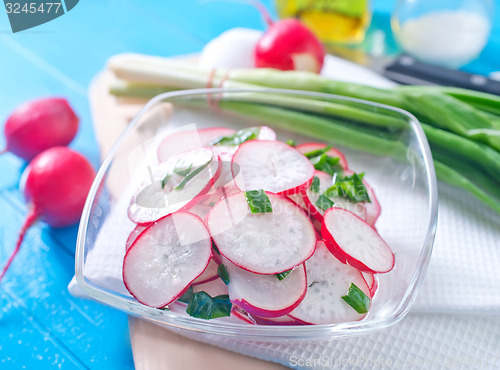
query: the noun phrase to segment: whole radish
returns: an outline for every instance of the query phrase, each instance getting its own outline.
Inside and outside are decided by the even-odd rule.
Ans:
[[[43,152],[34,158],[23,173],[24,185],[24,196],[31,207],[18,237],[15,249],[0,275],[0,280],[2,279],[19,250],[26,232],[38,219],[54,227],[63,227],[71,225],[79,221],[87,196],[95,176],[95,171],[87,159],[80,154],[66,147],[54,147]]]
[[[43,98],[29,102],[18,107],[9,117],[6,122],[4,129],[7,144],[3,152],[11,152],[27,161],[29,161],[37,155],[45,150],[55,146],[64,146],[70,143],[76,135],[78,128],[79,119],[65,98]]]
[[[255,47],[255,65],[259,68],[273,68],[283,70],[294,70],[307,71],[317,73],[321,71],[323,64],[325,55],[325,51],[323,46],[313,32],[297,19],[285,19],[275,22],[272,21],[265,8],[260,4],[256,4],[269,26],[268,30],[264,34]]]

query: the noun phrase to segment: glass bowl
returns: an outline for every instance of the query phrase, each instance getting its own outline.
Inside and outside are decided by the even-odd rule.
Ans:
[[[423,281],[431,255],[437,219],[437,194],[434,168],[428,143],[417,119],[403,110],[369,102],[327,94],[275,89],[251,90],[202,89],[178,91],[162,94],[149,101],[121,135],[103,162],[89,194],[83,213],[78,235],[76,255],[76,280],[80,288],[95,300],[146,320],[183,332],[187,335],[222,335],[265,340],[291,340],[348,336],[373,331],[394,324],[407,314]],[[123,217],[130,200],[129,190],[140,172],[147,171],[148,166],[157,162],[156,153],[158,142],[167,133],[188,128],[220,126],[238,129],[258,125],[267,125],[276,131],[279,140],[294,139],[297,143],[318,141],[334,145],[344,152],[351,170],[366,173],[365,178],[374,189],[383,210],[376,225],[378,231],[391,247],[396,257],[396,267],[389,273],[379,275],[379,288],[373,300],[369,314],[361,321],[325,325],[293,326],[267,326],[239,324],[217,319],[208,321],[145,306],[130,296],[124,287],[121,274],[126,239],[133,226],[130,221],[123,223]]]

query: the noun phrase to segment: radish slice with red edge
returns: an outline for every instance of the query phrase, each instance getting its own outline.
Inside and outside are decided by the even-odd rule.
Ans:
[[[279,317],[287,314],[297,307],[304,297],[306,293],[307,285],[307,280],[305,268],[301,265],[291,271],[283,280],[279,280],[277,276],[273,275],[265,275],[255,274],[242,269],[232,263],[226,259],[223,259],[223,263],[226,268],[229,275],[229,283],[228,288],[230,300],[236,305],[247,312],[262,317]]]
[[[129,218],[136,223],[143,224],[151,223],[164,216],[181,209],[188,209],[197,202],[197,197],[206,194],[214,184],[220,174],[221,168],[221,163],[210,148],[198,148],[173,156],[169,160],[158,165],[152,169],[153,182],[147,181],[139,187],[128,209]]]
[[[222,255],[240,267],[249,271],[260,274],[274,274],[286,271],[302,263],[313,254],[316,241],[315,231],[307,215],[291,201],[285,197],[270,193],[266,194],[272,206],[273,213],[250,213],[248,204],[244,191],[221,200],[216,204],[207,217],[207,224],[215,244]]]
[[[194,149],[206,146],[212,141],[217,138],[234,134],[234,130],[228,128],[218,127],[210,128],[194,130],[186,130],[170,134],[164,138],[158,147],[158,158],[160,162],[164,162],[174,156],[192,149]]]
[[[139,235],[149,226],[152,224],[145,224],[143,225],[139,224],[132,230],[127,239],[126,244],[126,251],[130,248]]]
[[[203,285],[214,280],[219,279],[219,277],[217,272],[218,264],[214,261],[213,257],[209,263],[204,272],[197,279],[193,281],[192,285]]]
[[[332,184],[333,177],[326,173],[319,171],[315,171],[314,177],[318,178],[319,184],[319,188],[317,192],[313,191],[312,185],[307,188],[303,197],[304,202],[309,212],[317,221],[322,222],[325,211],[320,207],[319,207],[317,203],[320,197]],[[333,203],[332,207],[347,209],[366,221],[367,216],[366,207],[364,202],[355,203],[343,197],[331,197],[330,199]]]
[[[341,261],[345,262],[361,271],[372,273],[386,273],[393,269],[395,261],[394,255],[389,247],[373,227],[357,216],[346,210],[339,208],[332,208],[325,212],[322,227],[322,235],[329,250]]]
[[[160,308],[164,307],[182,295],[194,280],[203,273],[209,263],[211,254],[211,245],[210,236],[206,227],[200,218],[187,212],[176,212],[155,222],[140,234],[126,254],[123,263],[123,277],[124,283],[129,292],[141,303],[151,307]]]
[[[370,202],[365,202],[366,216],[364,217],[359,216],[365,220],[369,224],[374,227],[377,220],[381,213],[381,207],[379,202],[372,187],[368,183],[364,178],[362,182],[366,189],[368,195],[370,199]],[[344,170],[344,176],[351,176],[355,173],[349,170]]]
[[[378,287],[378,281],[375,276],[374,274],[363,272],[361,272],[363,277],[368,285],[371,297],[373,298],[375,294]]]
[[[300,152],[304,154],[312,152],[318,150],[326,148],[328,144],[318,143],[305,143],[297,146],[296,149]],[[346,159],[342,152],[332,147],[332,148],[328,150],[325,154],[331,157],[335,158],[339,158],[339,165],[344,169],[348,169],[348,164]]]
[[[228,288],[226,284],[219,278],[199,284],[193,284],[193,294],[198,292],[203,291],[210,295],[211,297],[215,297],[221,295],[228,295]]]
[[[362,320],[367,314],[360,314],[343,299],[352,284],[356,285],[359,289],[369,297],[370,292],[366,283],[360,272],[351,266],[343,264],[332,255],[328,250],[323,241],[318,241],[318,243],[315,254],[305,262],[308,282],[308,287],[306,295],[304,299],[298,307],[289,314],[289,316],[304,323],[313,324],[329,324]]]
[[[282,316],[274,318],[265,318],[254,315],[251,315],[251,319],[253,319],[254,320],[256,324],[263,325],[275,325],[279,326],[298,325],[303,325],[303,323],[296,320],[287,315]]]
[[[249,141],[242,144],[234,155],[233,158],[232,168],[236,186],[241,190],[257,190],[261,189],[279,194],[288,195],[298,193],[304,188],[308,186],[312,180],[314,168],[310,161],[294,148],[282,142],[276,141]]]

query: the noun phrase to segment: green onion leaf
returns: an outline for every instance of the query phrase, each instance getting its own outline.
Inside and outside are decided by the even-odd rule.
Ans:
[[[174,187],[174,190],[181,190],[187,183],[189,181],[201,172],[210,164],[211,160],[210,160],[198,168],[197,168],[188,173],[184,178],[178,185]]]
[[[222,317],[230,316],[232,306],[228,295],[221,295],[214,297],[212,297],[204,291],[201,291],[193,294],[192,298],[188,304],[186,311],[190,316],[207,320]]]
[[[357,175],[359,174],[354,173],[353,175],[347,177],[341,178],[337,178],[336,183],[326,190],[325,195],[328,197],[342,197],[356,203],[361,202],[371,202],[366,188],[362,181],[364,174]]]
[[[322,193],[318,199],[316,203],[317,206],[324,211],[325,211],[330,208],[334,205],[334,202],[330,199],[324,195]]]
[[[285,271],[281,273],[275,274],[280,281],[286,278],[292,270],[292,269]]]
[[[353,283],[351,283],[348,291],[347,295],[341,297],[346,302],[360,314],[367,313],[370,306],[370,298],[360,289]]]
[[[319,156],[312,159],[311,160],[316,170],[318,170],[329,174],[333,176],[336,173],[344,171],[338,164],[340,159],[341,158],[328,156],[327,154],[323,154]]]
[[[225,266],[222,264],[220,264],[217,269],[217,273],[218,275],[226,285],[229,285],[230,281],[229,275],[227,270]]]
[[[191,169],[193,165],[191,162],[189,165],[186,165],[182,160],[178,160],[176,164],[173,171],[176,174],[181,176],[185,176],[191,172]]]
[[[292,147],[296,147],[296,143],[295,140],[291,139],[290,139],[286,141],[286,144]]]
[[[272,206],[270,201],[265,191],[261,189],[262,190],[253,190],[244,192],[251,213],[268,213],[273,212]]]
[[[321,156],[329,151],[329,150],[333,148],[330,146],[326,146],[325,148],[314,150],[303,154],[309,159],[315,158]]]
[[[310,190],[315,193],[319,193],[320,187],[320,181],[318,177],[314,176],[310,187]]]
[[[161,180],[161,185],[162,189],[165,188],[166,185],[171,176],[172,175],[168,174]]]
[[[210,142],[209,145],[220,145],[237,146],[248,140],[253,140],[257,138],[260,132],[260,127],[252,127],[237,131],[235,134],[218,138]]]
[[[191,300],[193,295],[193,288],[191,285],[188,290],[179,298],[178,297],[178,301],[188,304]]]

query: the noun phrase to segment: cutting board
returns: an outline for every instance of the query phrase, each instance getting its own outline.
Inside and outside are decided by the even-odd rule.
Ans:
[[[248,357],[213,346],[194,341],[169,331],[146,321],[130,317],[129,321],[130,335],[135,367],[138,370],[175,370],[179,369],[232,370],[236,368],[240,370],[266,370],[285,369],[280,365]],[[144,102],[127,99],[117,99],[108,93],[109,83],[112,77],[109,72],[104,71],[95,77],[89,89],[89,97],[95,134],[100,150],[102,160],[125,127],[143,106]]]

